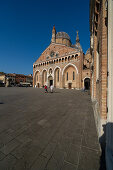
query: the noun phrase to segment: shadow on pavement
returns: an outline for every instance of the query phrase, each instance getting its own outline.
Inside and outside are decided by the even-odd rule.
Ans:
[[[0,102],[0,104],[5,104],[2,102]]]
[[[106,125],[103,125],[103,133],[104,131],[103,135],[99,138],[100,146],[101,146],[101,150],[102,154],[101,152],[100,162],[100,169],[98,170],[106,170],[106,166],[105,155],[106,141]]]

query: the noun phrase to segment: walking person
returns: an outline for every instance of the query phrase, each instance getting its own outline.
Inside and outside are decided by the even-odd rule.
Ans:
[[[44,86],[45,92],[46,94],[48,92],[47,87],[47,85]]]
[[[50,88],[51,93],[53,93],[53,85],[51,85]]]

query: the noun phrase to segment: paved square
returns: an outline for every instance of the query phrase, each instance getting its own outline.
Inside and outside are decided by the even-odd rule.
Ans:
[[[88,92],[83,92],[75,90],[68,90],[64,89],[60,90],[56,89],[54,93],[44,93],[44,89],[26,88],[0,88],[0,154],[0,170],[99,170],[100,164],[100,150],[96,130],[93,113],[92,104]]]

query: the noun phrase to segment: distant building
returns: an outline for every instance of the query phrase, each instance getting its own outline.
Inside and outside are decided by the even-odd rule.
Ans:
[[[0,72],[0,87],[3,86],[5,86],[6,81],[6,77],[4,72]]]
[[[21,85],[20,84],[22,85],[23,82],[25,86],[25,84],[28,85],[32,85],[33,83],[33,78],[32,74],[28,75],[21,74],[9,73],[8,74],[4,73],[0,73],[0,86],[8,86],[6,87],[11,86]]]
[[[30,74],[26,76],[26,82],[31,84],[32,86],[33,84],[33,78],[32,74]]]
[[[13,73],[10,73],[6,74],[6,80],[9,80],[7,81],[9,86],[15,85],[16,83],[15,78],[15,74]]]
[[[20,74],[15,74],[15,82],[16,84],[20,84],[20,82],[24,82],[25,84],[26,80],[26,75]]]
[[[90,87],[90,71],[89,67],[90,63],[90,59],[86,57],[87,56],[90,56],[90,52],[88,51],[86,56],[84,55],[80,42],[78,32],[77,33],[76,39],[76,43],[73,45],[70,38],[68,34],[64,32],[56,32],[55,26],[54,25],[52,32],[52,36],[50,45],[48,46],[37,60],[33,65],[33,86],[42,87],[45,85],[50,86],[52,85],[57,88],[65,88],[72,89],[70,88],[80,89],[85,87],[85,88],[89,89]]]

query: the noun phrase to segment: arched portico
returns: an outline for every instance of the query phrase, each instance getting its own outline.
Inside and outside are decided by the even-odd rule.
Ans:
[[[78,81],[78,77],[77,74],[78,76],[78,71],[77,67],[73,64],[70,64],[70,63],[64,67],[62,73],[63,79],[62,77],[63,83],[63,88],[67,88],[71,89],[74,88],[78,88],[77,79]]]
[[[34,73],[34,87],[40,87],[40,71],[38,70],[37,69]]]
[[[63,68],[62,73],[63,76],[64,72],[64,71],[67,67],[72,66],[76,69],[76,73],[78,74],[78,68],[76,67],[77,66],[71,63],[69,63]]]
[[[56,67],[54,70],[54,87],[59,88],[60,88],[61,76],[60,78],[61,68],[60,67]]]

